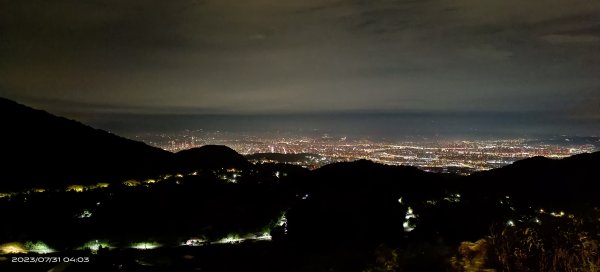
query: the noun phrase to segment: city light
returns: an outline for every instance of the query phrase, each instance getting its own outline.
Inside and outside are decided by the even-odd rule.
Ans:
[[[267,232],[265,232],[261,234],[256,237],[257,240],[272,240],[272,236]]]
[[[278,226],[285,226],[283,225],[287,224],[287,220],[286,215],[287,214],[283,213],[278,220],[276,224]]]
[[[14,254],[27,253],[27,250],[23,244],[16,242],[11,242],[13,243],[8,243],[0,245],[0,252],[3,254]]]
[[[162,246],[162,245],[156,242],[139,242],[135,243],[130,244],[130,248],[141,250],[149,250],[157,248]]]
[[[217,243],[226,243],[230,244],[239,243],[245,240],[245,239],[239,237],[239,236],[235,234],[231,234],[224,238],[223,238],[216,242]]]
[[[297,135],[279,136],[275,135],[259,136],[229,134],[201,131],[187,131],[173,134],[165,138],[165,134],[155,135],[145,135],[138,137],[143,141],[169,151],[177,151],[209,144],[218,144],[227,145],[241,154],[268,153],[295,154],[308,154],[301,160],[291,161],[287,163],[314,169],[327,164],[343,161],[352,161],[360,159],[368,159],[379,163],[393,165],[408,165],[418,167],[429,172],[448,172],[465,175],[478,171],[493,169],[507,165],[518,160],[535,156],[544,156],[554,158],[562,158],[577,154],[594,151],[596,147],[590,144],[569,145],[547,144],[540,140],[520,138],[495,140],[447,141],[398,141],[351,138],[343,136],[337,137],[312,137]],[[251,159],[251,163],[276,163],[280,161],[271,159]],[[283,174],[275,172],[275,176],[280,179]],[[238,169],[227,169],[228,172],[234,172]]]
[[[416,225],[412,221],[412,219],[418,218],[417,217],[414,213],[413,209],[410,207],[408,207],[405,217],[405,221],[403,223],[403,227],[405,232],[410,232],[415,229]]]
[[[123,185],[130,187],[135,187],[140,185],[141,183],[139,181],[135,180],[128,180],[123,182]]]
[[[25,248],[30,252],[32,252],[40,254],[46,254],[55,252],[56,251],[48,246],[48,245],[43,242],[39,241],[35,242],[27,241],[25,244]]]
[[[71,185],[67,187],[67,191],[79,192],[83,192],[84,190],[84,186],[80,185]]]
[[[88,209],[84,210],[79,214],[76,216],[81,219],[85,218],[89,218],[92,217],[93,214],[88,210],[86,210]]]
[[[113,248],[107,241],[99,240],[91,240],[84,244],[80,249],[86,249],[92,251],[92,253],[95,253],[102,248],[107,249]]]
[[[187,240],[181,245],[190,246],[199,246],[203,245],[206,241],[205,239],[195,238],[191,238]]]

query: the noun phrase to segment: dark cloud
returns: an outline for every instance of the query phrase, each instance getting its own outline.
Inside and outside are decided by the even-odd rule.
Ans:
[[[34,0],[12,1],[1,0],[0,7],[0,94],[44,107],[70,107],[85,110],[79,103],[99,105],[106,110],[180,111],[249,112],[306,112],[340,110],[425,110],[558,111],[577,116],[600,116],[600,103],[600,2],[587,0],[560,1],[556,0],[516,1],[427,0],[423,1],[371,0],[239,1],[235,0],[177,1],[140,0],[50,1]],[[48,100],[68,101],[57,106]]]

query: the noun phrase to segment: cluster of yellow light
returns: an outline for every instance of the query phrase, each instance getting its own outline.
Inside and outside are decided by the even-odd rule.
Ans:
[[[76,184],[68,186],[65,191],[83,192],[86,190],[92,190],[102,188],[106,188],[110,186],[110,184],[108,183],[98,183],[94,185],[80,185]],[[47,190],[43,189],[33,189],[37,192],[44,192]]]
[[[0,198],[3,198],[8,197],[12,195],[11,193],[0,193]]]
[[[558,213],[552,212],[550,214],[555,217],[561,217],[565,216],[565,213],[562,211]]]
[[[71,185],[69,186],[68,186],[66,191],[83,192],[84,190],[84,186],[80,185]]]
[[[123,184],[124,185],[129,187],[133,187],[141,185],[140,184],[140,182],[136,180],[126,180],[128,181],[124,181]]]
[[[27,251],[23,245],[23,244],[16,242],[11,242],[13,243],[8,243],[0,245],[0,252],[2,252],[2,254],[12,254],[27,253]]]
[[[548,214],[554,217],[560,218],[565,217],[572,219],[575,217],[574,214],[568,214],[563,211],[557,212],[553,212],[555,211],[551,212]],[[540,208],[539,213],[545,213],[547,212],[543,209],[541,209]]]
[[[97,183],[96,185],[92,186],[92,189],[101,188],[105,188],[109,187],[110,184],[108,183]]]
[[[157,182],[155,179],[148,179],[144,181],[144,183],[149,184],[153,184]]]
[[[46,191],[46,189],[42,188],[36,188],[32,189],[33,192],[38,193],[42,193]]]

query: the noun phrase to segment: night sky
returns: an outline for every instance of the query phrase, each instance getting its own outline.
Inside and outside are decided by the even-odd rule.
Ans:
[[[312,0],[292,1],[270,0],[183,0],[179,1],[69,0],[0,0],[0,95],[49,111],[83,114],[99,113],[190,114],[267,114],[335,112],[439,112],[546,113],[576,120],[600,121],[600,0],[485,0]]]

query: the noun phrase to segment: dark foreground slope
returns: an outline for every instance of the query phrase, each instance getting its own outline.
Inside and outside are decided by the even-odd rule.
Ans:
[[[489,171],[476,173],[467,178],[467,183],[472,189],[485,195],[509,195],[521,198],[528,198],[532,200],[549,206],[570,207],[577,208],[581,205],[593,205],[597,204],[600,191],[600,151],[589,154],[581,154],[562,159],[551,159],[543,157],[535,157],[519,161],[507,166]]]
[[[39,187],[49,188],[75,184],[115,183],[128,179],[137,179],[154,178],[161,174],[192,171],[200,168],[207,169],[233,168],[248,169],[250,163],[242,156],[230,148],[223,146],[210,145],[179,152],[175,154],[143,143],[131,140],[64,118],[55,116],[44,111],[36,110],[6,99],[0,98],[0,122],[2,129],[0,136],[0,154],[3,162],[0,166],[0,190],[15,191]]]
[[[584,154],[562,159],[532,158],[517,162],[512,165],[466,177],[446,174],[427,173],[412,167],[388,166],[366,161],[332,164],[313,171],[311,179],[304,181],[304,194],[308,196],[304,202],[290,210],[290,236],[298,236],[301,241],[332,239],[337,242],[344,240],[356,241],[361,239],[379,241],[405,235],[397,229],[402,229],[408,206],[418,215],[415,232],[426,237],[440,234],[447,240],[458,241],[481,237],[489,231],[489,226],[507,219],[512,214],[534,212],[541,208],[557,211],[565,210],[580,211],[600,206],[600,181],[597,177],[597,168],[600,163],[600,151],[592,154]]]
[[[598,241],[598,198],[587,198],[588,194],[597,193],[594,167],[580,168],[580,164],[593,166],[598,153],[560,160],[533,159],[522,161],[512,166],[470,177],[428,173],[412,167],[387,166],[364,160],[334,164],[312,171],[290,165],[270,165],[250,166],[250,170],[201,171],[173,176],[155,183],[129,187],[118,184],[82,192],[51,192],[22,194],[0,199],[0,211],[6,223],[0,229],[0,244],[10,242],[42,241],[57,251],[53,256],[90,254],[87,250],[74,252],[84,244],[104,242],[112,248],[92,256],[94,264],[72,264],[66,271],[403,271],[484,271],[489,267],[501,271],[550,271],[540,267],[558,252],[565,256],[589,257],[591,262],[599,261],[597,252],[588,254],[585,247]],[[479,252],[464,252],[458,249],[463,241],[479,241],[479,245],[485,245],[488,261],[473,260],[481,269],[464,270],[450,268],[453,256],[466,263]],[[540,189],[529,195],[519,191],[525,181],[518,179],[521,174],[533,179],[543,177],[545,182],[560,187],[566,196],[561,203],[547,202],[554,191]],[[163,246],[155,250],[142,250],[131,248],[131,244],[146,241],[156,242]],[[47,271],[51,269],[28,270],[10,263],[0,261],[0,269],[18,267],[19,271]],[[528,246],[526,241],[533,241],[537,244],[524,254],[505,256]],[[191,238],[203,240],[200,246],[181,246]],[[585,192],[571,183],[590,183],[591,192]],[[590,271],[584,262],[579,262],[579,271]],[[269,233],[273,240],[262,240],[255,238]],[[562,265],[554,271],[577,271]],[[554,171],[554,175],[543,175],[537,171]],[[240,242],[226,242],[228,238],[239,238]],[[224,147],[208,147],[227,152]],[[513,267],[526,264],[526,270]],[[502,184],[484,183],[493,180]]]
[[[55,116],[43,111],[33,109],[9,100],[0,98],[0,125],[2,129],[0,136],[0,154],[3,162],[0,166],[0,187],[18,189],[41,185],[48,186],[61,186],[67,183],[86,184],[101,182],[150,174],[161,171],[171,154],[163,150],[149,146],[143,143],[129,140],[101,130],[95,129],[72,120]]]

